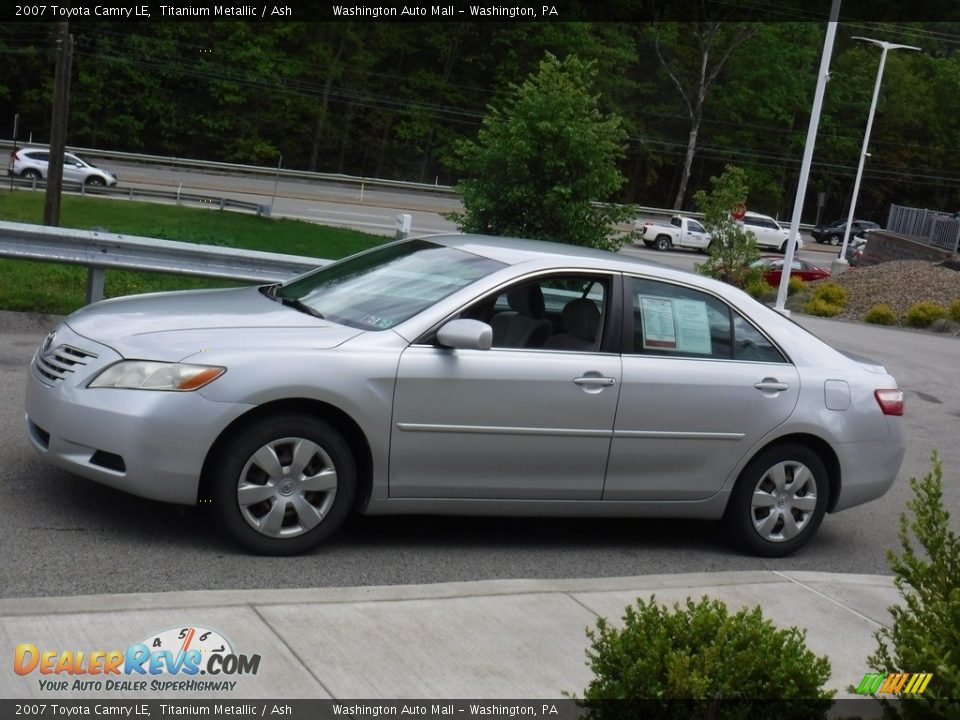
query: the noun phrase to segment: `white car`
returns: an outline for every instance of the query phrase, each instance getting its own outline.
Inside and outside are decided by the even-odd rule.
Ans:
[[[635,227],[640,232],[642,241],[646,246],[660,250],[667,250],[673,247],[687,247],[705,251],[711,242],[711,237],[699,221],[675,214],[671,219],[669,225],[660,224],[649,221],[643,222],[639,219],[635,221]]]
[[[785,254],[789,233],[789,228],[783,227],[772,217],[748,211],[740,222],[744,228],[754,234],[757,245],[761,248],[771,248]],[[803,248],[802,238],[798,234],[796,249],[799,250]]]
[[[49,171],[49,162],[50,150],[43,148],[23,148],[12,151],[8,165],[8,175],[38,180],[47,179]],[[113,173],[99,168],[71,153],[65,153],[62,176],[64,182],[82,184],[90,186],[116,186],[118,181],[117,176]]]

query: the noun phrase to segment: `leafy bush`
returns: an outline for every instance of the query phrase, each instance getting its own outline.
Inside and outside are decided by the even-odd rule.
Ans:
[[[842,307],[828,302],[820,298],[813,297],[803,305],[803,312],[812,315],[824,317],[833,317],[842,312]]]
[[[934,322],[945,317],[947,313],[946,309],[942,306],[936,303],[925,301],[913,303],[907,311],[905,317],[906,324],[912,327],[921,328],[929,327]]]
[[[956,322],[948,318],[942,318],[933,322],[930,327],[930,330],[937,333],[948,334],[955,334],[960,333],[960,322]]]
[[[614,628],[603,618],[599,619],[596,630],[586,630],[593,647],[587,651],[594,677],[584,694],[592,717],[629,717],[629,706],[598,702],[607,699],[758,699],[829,699],[834,692],[822,689],[830,674],[830,663],[826,657],[818,657],[805,647],[805,632],[796,628],[777,629],[763,616],[760,608],[742,609],[732,616],[722,602],[704,597],[697,604],[688,598],[685,609],[676,604],[672,608],[658,604],[652,596],[649,603],[638,598],[636,606],[626,607],[623,629]],[[690,710],[674,707],[679,717]],[[790,716],[790,704],[785,704],[785,714],[778,717]]]
[[[912,519],[905,513],[901,513],[898,534],[902,548],[900,556],[889,550],[886,556],[895,576],[894,581],[906,604],[890,608],[893,621],[892,628],[883,627],[875,633],[879,649],[867,659],[871,668],[881,672],[929,672],[934,675],[922,697],[934,699],[960,698],[960,538],[950,527],[950,516],[943,503],[942,463],[935,451],[931,458],[933,469],[920,480],[910,478],[913,498],[907,502],[907,508],[913,515]],[[911,541],[911,533],[922,548],[920,554],[915,550]],[[934,715],[927,706],[924,711]]]
[[[803,306],[803,312],[823,317],[832,317],[838,315],[843,309],[847,301],[847,292],[842,286],[831,282],[817,284],[812,296]]]
[[[890,306],[886,304],[875,304],[867,312],[864,317],[865,322],[873,324],[884,325],[892,325],[896,324],[897,319],[896,315]]]
[[[801,277],[791,276],[788,281],[788,296],[807,291],[808,285]]]
[[[709,260],[695,267],[698,273],[719,279],[744,290],[762,278],[762,271],[749,265],[760,257],[753,233],[744,230],[743,226],[732,219],[731,211],[736,204],[745,200],[748,192],[745,170],[735,166],[727,166],[721,175],[709,178],[712,188],[709,193],[702,190],[695,192],[694,199],[697,206],[704,214],[704,225],[713,239],[709,248]]]
[[[948,313],[951,320],[960,323],[960,298],[953,301],[949,307]]]
[[[830,304],[838,306],[841,310],[846,305],[848,298],[847,291],[841,285],[831,282],[819,283],[814,290],[813,299],[818,299]]]
[[[749,282],[744,289],[752,297],[759,300],[764,298],[772,293],[776,293],[776,289],[764,280],[762,278],[758,278]]]

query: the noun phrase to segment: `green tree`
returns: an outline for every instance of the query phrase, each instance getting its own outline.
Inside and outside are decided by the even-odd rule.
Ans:
[[[626,181],[615,163],[625,154],[625,132],[617,115],[602,113],[590,87],[596,72],[593,63],[586,63],[573,56],[561,61],[549,53],[535,74],[513,89],[500,108],[490,107],[475,141],[463,141],[456,147],[465,177],[459,184],[466,211],[449,215],[462,231],[535,238],[614,250],[623,242],[611,226],[632,217],[632,208],[597,204],[610,198]]]
[[[943,503],[942,465],[935,451],[932,457],[933,470],[920,480],[911,477],[910,484],[914,497],[906,503],[912,519],[904,512],[900,518],[899,537],[902,547],[901,555],[888,550],[888,561],[894,573],[894,582],[904,599],[905,606],[892,606],[893,627],[877,630],[878,650],[867,659],[871,667],[882,672],[928,672],[934,675],[922,697],[934,700],[960,697],[960,537],[950,528],[950,515]],[[917,717],[942,717],[935,713],[936,707],[921,707]],[[923,550],[918,553],[911,541],[911,533]]]
[[[697,206],[704,214],[704,226],[712,238],[709,248],[710,256],[708,261],[695,267],[702,274],[717,278],[741,288],[746,287],[760,278],[762,271],[749,265],[760,256],[753,234],[733,219],[731,213],[735,206],[746,201],[748,191],[745,172],[741,168],[728,165],[720,176],[710,177],[712,190],[708,193],[701,189],[695,193],[694,200]]]

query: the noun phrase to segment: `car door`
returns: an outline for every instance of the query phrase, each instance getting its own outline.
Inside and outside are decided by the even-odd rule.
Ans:
[[[68,153],[64,154],[63,175],[64,182],[78,183],[82,183],[84,178],[84,169],[81,161],[75,156]]]
[[[620,387],[621,363],[619,353],[604,350],[619,330],[619,322],[609,322],[621,292],[612,293],[617,276],[592,274],[547,276],[534,280],[545,298],[540,306],[530,302],[521,310],[550,319],[553,335],[539,347],[495,346],[488,350],[456,350],[439,346],[430,336],[410,346],[401,355],[396,383],[390,455],[389,492],[391,497],[501,499],[600,500]],[[592,347],[578,346],[576,333],[584,329],[564,327],[564,312],[571,303],[596,305]],[[459,316],[488,321],[503,311],[514,285],[464,310]]]
[[[715,296],[684,285],[637,277],[625,281],[623,379],[603,500],[699,500],[717,493],[742,458],[761,438],[789,417],[799,397],[799,373],[780,350],[747,319]]]
[[[698,249],[702,249],[707,247],[710,241],[710,237],[705,229],[699,222],[692,220],[688,220],[685,240],[684,245]]]

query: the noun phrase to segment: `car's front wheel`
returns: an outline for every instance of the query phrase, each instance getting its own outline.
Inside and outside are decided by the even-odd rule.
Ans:
[[[831,246],[835,246],[839,245],[840,241],[840,236],[838,235],[831,235],[829,239],[829,243]]]
[[[317,545],[336,531],[348,515],[354,500],[356,481],[356,468],[352,452],[341,434],[326,422],[309,416],[293,415],[272,417],[247,426],[228,439],[214,459],[211,469],[211,488],[214,507],[221,524],[235,540],[254,552],[267,555],[288,555],[303,552]]]
[[[755,458],[743,471],[730,498],[724,521],[732,538],[745,551],[765,557],[781,557],[791,554],[807,543],[815,533],[824,516],[829,494],[829,482],[826,469],[820,457],[805,445],[785,444],[767,449]]]
[[[87,178],[86,182],[88,186],[104,187],[106,183],[104,179],[98,176],[92,176]]]

